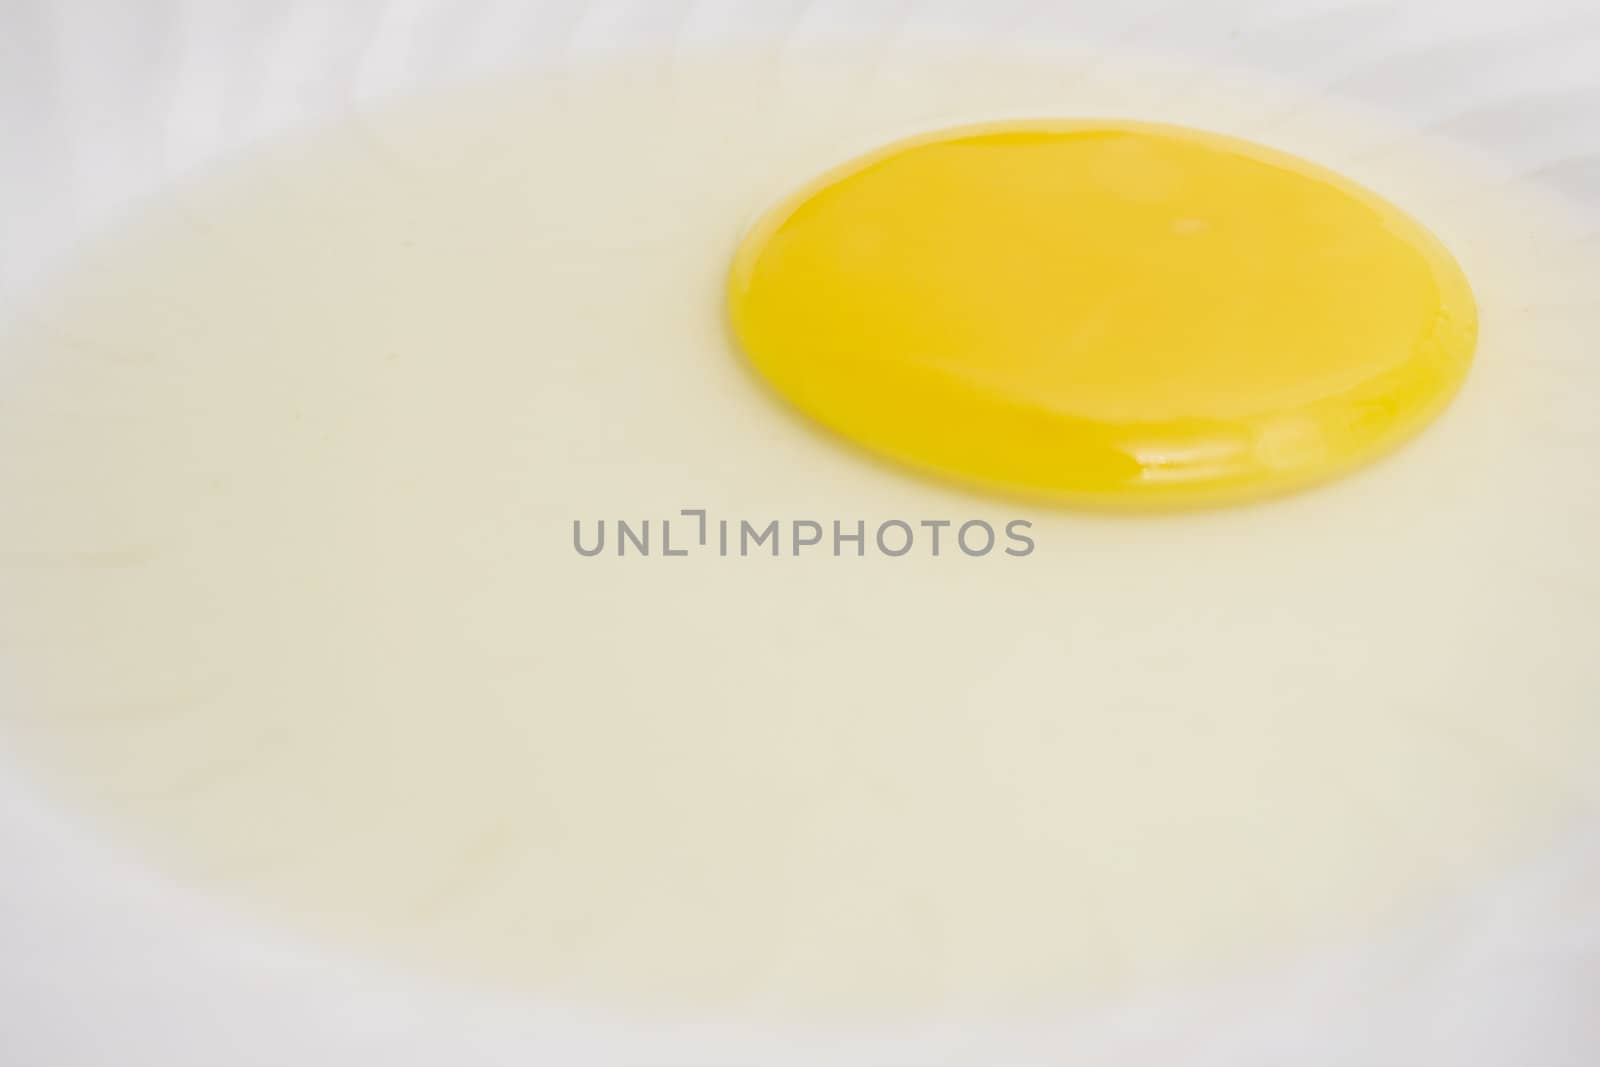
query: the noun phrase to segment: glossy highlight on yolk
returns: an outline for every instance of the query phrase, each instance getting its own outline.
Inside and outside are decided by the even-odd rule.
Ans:
[[[1419,224],[1371,192],[1297,157],[1216,134],[1149,123],[1033,120],[997,123],[929,134],[885,148],[827,174],[767,213],[744,238],[730,274],[729,309],[736,338],[759,372],[801,411],[872,451],[967,483],[1061,502],[1118,508],[1208,505],[1255,498],[1323,481],[1376,458],[1418,431],[1443,409],[1465,378],[1477,339],[1477,312],[1469,284],[1447,250]]]

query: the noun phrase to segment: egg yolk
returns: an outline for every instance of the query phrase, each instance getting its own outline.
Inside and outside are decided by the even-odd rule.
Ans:
[[[750,361],[778,391],[816,420],[877,453],[974,484],[1067,502],[1120,507],[1206,505],[1266,495],[1327,479],[1376,458],[1439,414],[1466,376],[1476,342],[1477,318],[1471,288],[1448,252],[1425,229],[1379,197],[1326,170],[1271,149],[1209,133],[1140,122],[1017,121],[935,133],[891,146],[830,172],[769,212],[748,233],[737,253],[728,287],[733,330]]]

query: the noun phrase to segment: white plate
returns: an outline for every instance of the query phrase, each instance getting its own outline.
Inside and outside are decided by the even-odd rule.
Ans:
[[[877,64],[900,49],[985,37],[1126,77],[1128,109],[1153,118],[1195,118],[1181,98],[1137,94],[1140,66],[1273,86],[1241,133],[1293,147],[1297,94],[1338,100],[1379,115],[1396,137],[1427,133],[1473,151],[1511,180],[1567,198],[1586,241],[1600,212],[1600,10],[1589,0],[1415,2],[1126,0],[1118,4],[872,0],[660,0],[476,4],[425,0],[362,3],[9,0],[0,13],[0,302],[16,299],[79,239],[100,229],[137,197],[259,139],[367,107],[380,99],[522,65],[578,63],[621,48],[662,56],[714,45],[769,49],[776,63],[806,47],[846,41],[865,48],[852,62]],[[605,1017],[596,1010],[478,995],[380,969],[281,938],[168,884],[65,821],[11,775],[0,775],[0,1061],[21,1064],[529,1064],[1172,1064],[1593,1064],[1600,1058],[1600,842],[1580,842],[1388,944],[1316,959],[1224,988],[1128,1002],[1068,1018],[988,1024],[954,1020],[838,1033]]]

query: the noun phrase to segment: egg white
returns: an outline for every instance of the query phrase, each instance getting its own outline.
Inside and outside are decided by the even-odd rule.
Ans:
[[[1314,111],[1274,128],[1245,94],[1064,78],[1049,66],[975,58],[861,67],[680,60],[430,98],[272,150],[163,198],[38,293],[4,342],[12,373],[0,400],[0,657],[25,694],[5,723],[44,778],[179,873],[329,936],[471,976],[614,996],[769,996],[785,1003],[996,999],[1210,976],[1240,961],[1377,932],[1540,848],[1592,799],[1585,775],[1600,746],[1594,429],[1593,262],[1563,209],[1464,173],[1436,147],[1396,145],[1364,120]],[[1438,230],[1475,283],[1484,321],[1478,366],[1453,410],[1398,456],[1332,487],[1266,505],[1178,517],[1098,518],[974,495],[886,466],[815,430],[773,398],[728,344],[721,298],[726,262],[744,226],[795,182],[908,130],[1004,114],[1108,114],[1123,111],[1255,137],[1352,173]],[[793,553],[584,558],[572,549],[572,522],[691,523],[683,508],[733,522],[1030,521],[1031,555]]]

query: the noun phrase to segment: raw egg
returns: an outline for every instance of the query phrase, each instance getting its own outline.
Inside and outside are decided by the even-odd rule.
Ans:
[[[1111,507],[1203,503],[1303,485],[1376,456],[1441,410],[1473,357],[1474,297],[1444,248],[1394,207],[1331,173],[1253,145],[1167,126],[1030,122],[927,135],[830,172],[859,148],[980,115],[1139,112],[1157,87],[1186,107],[1148,112],[1274,140],[1253,90],[1064,80],[1059,65],[1000,53],[957,59],[860,57],[854,76],[799,52],[782,63],[706,57],[531,75],[385,107],[175,183],[42,280],[0,336],[0,759],[136,862],[319,948],[584,1011],[699,1020],[770,1010],[824,1022],[926,1017],[965,1040],[964,1011],[1027,1019],[1132,1018],[1144,995],[1213,991],[1416,928],[1595,810],[1600,423],[1594,259],[1568,214],[1420,142],[1364,155],[1387,131],[1343,124],[1313,100],[1295,115],[1302,151],[1363,175],[1447,237],[1477,289],[1486,330],[1451,416],[1365,476],[1264,506],[1116,516],[1001,498],[995,490]],[[915,477],[814,431],[813,421],[936,477]]]

